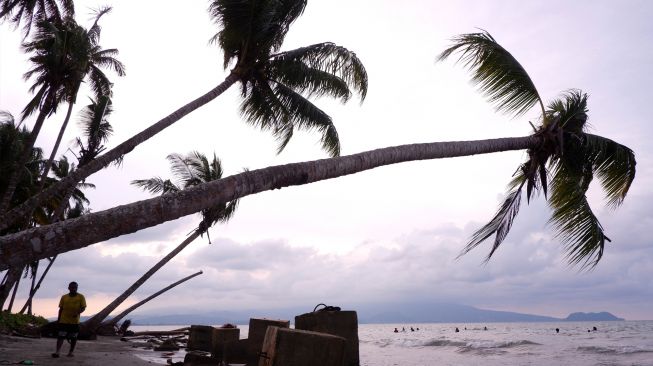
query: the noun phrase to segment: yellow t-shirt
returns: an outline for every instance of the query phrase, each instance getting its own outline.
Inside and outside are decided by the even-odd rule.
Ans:
[[[80,319],[80,313],[82,309],[86,307],[86,303],[85,299],[83,295],[78,292],[75,296],[71,296],[68,294],[62,296],[60,300],[59,306],[61,309],[61,315],[58,323],[69,324],[78,324]]]

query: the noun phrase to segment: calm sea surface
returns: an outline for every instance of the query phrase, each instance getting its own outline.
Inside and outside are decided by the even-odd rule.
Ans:
[[[448,324],[438,323],[416,324],[363,324],[359,326],[361,366],[380,366],[481,365],[485,366],[502,365],[571,365],[578,366],[639,365],[653,366],[653,321],[628,321],[624,322],[572,322],[550,323],[464,323]],[[183,326],[133,326],[131,330],[166,330],[179,328]],[[158,363],[167,362],[156,354],[142,352],[138,355]],[[240,326],[242,339],[247,337],[247,326]],[[420,329],[411,333],[410,327]],[[392,332],[396,326],[400,333]],[[172,358],[182,358],[181,353]],[[406,328],[407,332],[401,332],[402,327]],[[561,333],[556,333],[555,328],[559,328]],[[598,330],[589,332],[594,326]],[[461,332],[454,332],[457,326]]]

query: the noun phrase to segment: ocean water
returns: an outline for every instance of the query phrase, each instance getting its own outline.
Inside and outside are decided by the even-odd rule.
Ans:
[[[624,321],[618,322],[503,323],[460,323],[390,324],[360,324],[359,331],[361,366],[442,366],[481,365],[485,366],[504,365],[528,365],[539,366],[562,365],[585,366],[653,366],[653,321]],[[131,330],[166,330],[179,328],[183,326],[133,326]],[[163,364],[167,361],[154,352],[146,353],[140,352],[139,356],[154,362]],[[241,326],[241,338],[247,338],[247,325]],[[183,352],[173,356],[173,360],[183,359]],[[410,331],[410,327],[419,328],[419,331]],[[392,332],[396,326],[400,333]],[[555,328],[560,328],[560,333],[556,333]],[[594,326],[598,330],[589,332]],[[454,332],[457,326],[461,332]],[[401,332],[402,327],[408,331]]]

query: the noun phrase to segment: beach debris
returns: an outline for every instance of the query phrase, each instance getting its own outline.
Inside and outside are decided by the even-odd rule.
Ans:
[[[166,339],[159,345],[155,347],[154,348],[155,351],[176,351],[180,349],[175,340],[171,339]]]

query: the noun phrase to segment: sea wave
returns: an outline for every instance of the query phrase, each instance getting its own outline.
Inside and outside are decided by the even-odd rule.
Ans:
[[[422,343],[422,346],[431,347],[436,347],[453,346],[457,347],[466,346],[467,344],[466,342],[449,340],[443,339],[431,339],[433,340],[429,340]]]
[[[577,348],[578,351],[586,353],[605,354],[620,355],[642,353],[653,353],[653,349],[630,346],[605,347],[601,346],[581,346]]]
[[[495,354],[508,352],[503,349],[509,348],[525,346],[536,345],[542,345],[533,341],[525,340],[519,340],[517,341],[513,341],[495,342],[491,341],[485,342],[472,342],[468,343],[463,346],[459,347],[458,352],[461,353],[473,352],[478,353],[491,353]]]

